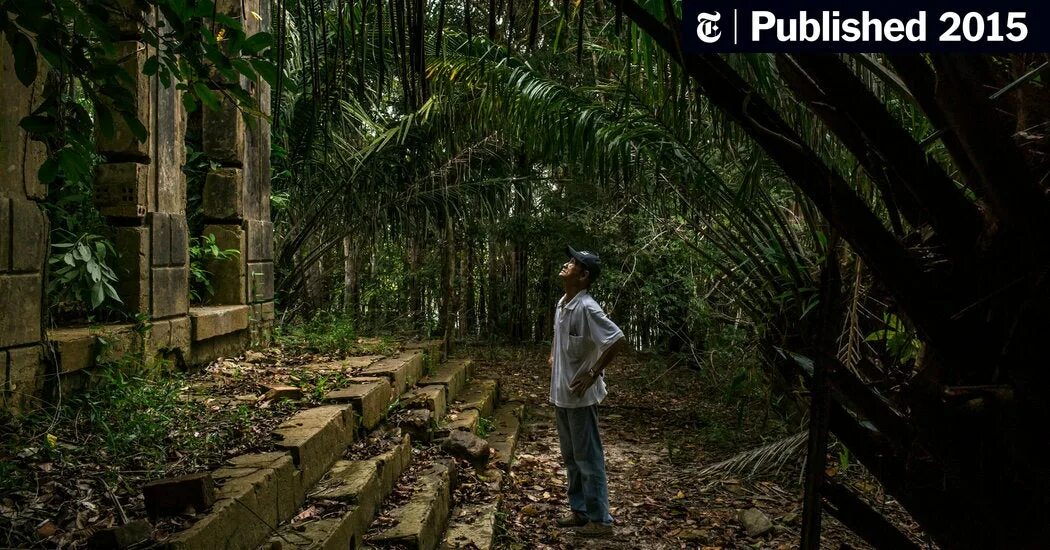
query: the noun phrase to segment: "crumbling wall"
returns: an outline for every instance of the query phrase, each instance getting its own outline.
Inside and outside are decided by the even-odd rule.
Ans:
[[[43,388],[45,373],[42,357],[44,273],[48,245],[49,221],[38,202],[45,197],[46,187],[38,182],[37,173],[47,154],[43,144],[30,140],[18,123],[38,104],[42,88],[41,78],[34,86],[24,87],[15,74],[14,58],[7,41],[0,36],[0,372],[3,376],[2,407],[18,412],[29,409]]]
[[[103,159],[96,172],[93,201],[110,226],[110,236],[119,255],[115,268],[120,279],[116,287],[128,314],[145,320],[145,331],[133,324],[105,327],[67,327],[44,331],[49,222],[38,202],[45,198],[47,188],[38,181],[37,172],[47,153],[42,143],[31,140],[18,124],[39,103],[43,76],[31,87],[23,87],[16,78],[12,53],[6,41],[0,37],[0,278],[0,373],[3,377],[0,408],[19,415],[61,390],[72,391],[79,385],[67,383],[93,367],[105,338],[108,348],[195,363],[240,352],[248,346],[269,343],[274,315],[273,288],[273,234],[270,220],[269,125],[265,120],[245,120],[234,104],[225,102],[218,112],[204,111],[202,122],[206,155],[221,166],[207,176],[203,208],[208,227],[223,248],[239,250],[238,258],[209,265],[216,293],[208,307],[189,307],[189,233],[186,214],[185,140],[187,116],[178,90],[142,73],[143,64],[154,52],[143,40],[142,23],[154,24],[159,14],[145,13],[118,23],[120,41],[115,52],[131,76],[136,112],[150,134],[140,143],[119,117],[115,117],[116,131],[110,137],[96,130],[97,149]],[[217,9],[242,20],[249,34],[267,29],[270,3],[258,0],[219,0]],[[270,113],[270,88],[263,82],[252,82],[242,77],[241,85],[255,96],[263,113]]]

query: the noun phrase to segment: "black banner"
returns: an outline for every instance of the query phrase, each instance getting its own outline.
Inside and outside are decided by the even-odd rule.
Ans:
[[[1050,51],[1050,2],[1029,0],[926,2],[838,2],[826,0],[789,2],[766,0],[684,0],[681,36],[684,50],[697,53],[764,52],[961,52],[981,53]]]

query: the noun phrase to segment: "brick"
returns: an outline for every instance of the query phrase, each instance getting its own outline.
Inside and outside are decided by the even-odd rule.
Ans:
[[[441,362],[444,357],[445,341],[438,339],[431,340],[421,341],[407,343],[403,346],[405,350],[420,350],[424,352],[426,356],[426,368],[436,368]]]
[[[272,548],[314,550],[339,550],[363,548],[362,533],[371,519],[360,506],[347,506],[338,516],[314,520],[308,520],[304,523],[286,525],[263,547]],[[364,529],[359,526],[365,524]]]
[[[56,350],[60,374],[68,374],[89,368],[95,364],[95,358],[98,352],[97,337],[89,328],[63,328],[61,329],[53,329],[48,331],[48,338]]]
[[[189,316],[183,316],[170,319],[170,340],[166,349],[174,350],[182,350],[184,356],[188,357],[191,344],[191,322]]]
[[[129,89],[134,103],[132,107],[139,121],[150,131],[151,111],[150,77],[143,74],[142,68],[148,56],[146,44],[135,41],[123,41],[115,44],[115,60],[123,60],[121,66],[131,78],[131,83],[122,82],[121,85]],[[150,155],[149,138],[139,142],[120,115],[113,115],[113,134],[107,136],[102,130],[100,125],[96,123],[95,137],[97,150],[107,157],[121,160],[132,158],[148,164]]]
[[[437,463],[420,478],[416,489],[409,501],[403,506],[392,511],[389,515],[395,525],[371,538],[370,542],[379,545],[401,545],[414,549],[433,550],[440,542],[451,509],[451,493],[456,477],[455,462],[449,462],[445,464]]]
[[[31,346],[29,347],[7,349],[7,370],[8,410],[16,414],[22,414],[38,408],[40,403],[40,396],[44,386],[45,371],[41,358],[41,346]]]
[[[369,376],[376,376],[385,378],[392,384],[392,390],[394,395],[400,395],[405,392],[408,366],[404,359],[392,358],[387,358],[379,361],[361,371],[360,375]]]
[[[235,103],[225,98],[217,111],[205,109],[202,115],[203,145],[205,154],[212,160],[225,166],[242,167],[245,159],[245,124],[241,113]]]
[[[248,330],[243,330],[215,337],[201,341],[194,341],[191,347],[190,365],[203,366],[221,357],[233,357],[242,353],[249,345],[250,334]]]
[[[270,535],[273,526],[291,518],[302,502],[302,488],[301,479],[287,454],[283,454],[261,465],[253,467],[254,471],[245,475],[227,479],[217,492],[217,500],[209,513],[187,529],[170,537],[163,546],[170,550],[179,550],[223,548],[229,550],[254,549]]]
[[[0,348],[39,343],[41,339],[41,326],[42,274],[14,274],[0,275]]]
[[[49,229],[48,218],[34,201],[12,199],[10,203],[11,245],[11,270],[18,272],[42,272],[47,254],[47,242]]]
[[[119,257],[115,260],[115,269],[118,279],[115,287],[129,313],[150,313],[150,236],[148,227],[116,227],[111,229],[113,243]]]
[[[401,476],[411,463],[412,459],[412,449],[410,436],[405,435],[401,441],[385,452],[375,458],[379,479],[380,501],[384,500],[390,495]]]
[[[248,249],[247,262],[273,261],[273,225],[270,221],[247,220],[247,245]]]
[[[443,539],[442,548],[447,549],[457,549],[490,550],[494,545],[497,515],[500,504],[499,493],[496,499],[486,503],[464,503],[461,507],[457,507],[457,516],[451,519]]]
[[[105,216],[121,218],[141,218],[146,215],[148,207],[148,188],[149,166],[145,164],[130,162],[100,164],[96,170],[94,193],[94,201],[100,212]]]
[[[190,508],[197,512],[205,511],[214,504],[216,497],[215,483],[210,472],[204,472],[157,480],[147,483],[143,488],[144,501],[147,513],[152,520],[179,514]]]
[[[433,412],[435,421],[440,421],[446,415],[446,391],[444,387],[439,385],[432,385],[419,388],[408,392],[404,398],[406,408],[423,408]]]
[[[303,398],[303,393],[301,389],[295,386],[279,385],[275,386],[270,386],[261,399],[262,400],[277,400],[284,399],[295,400]]]
[[[247,264],[250,285],[249,289],[252,302],[265,302],[274,300],[274,265],[271,261],[261,263],[251,263]]]
[[[150,208],[154,211],[166,212],[177,215],[184,215],[186,208],[186,174],[181,170],[186,161],[186,112],[181,98],[182,93],[173,86],[165,88],[156,77],[151,80],[151,97],[155,98],[151,123],[155,130],[151,138],[151,175],[152,195],[150,199]]]
[[[384,380],[376,380],[365,383],[355,383],[345,388],[329,392],[325,397],[325,401],[336,403],[351,403],[363,428],[370,430],[379,424],[386,415],[387,408],[391,400],[391,386]]]
[[[428,385],[433,384],[444,386],[447,391],[447,396],[450,401],[456,398],[465,386],[471,367],[471,361],[467,359],[447,362],[430,375],[422,379],[419,383]]]
[[[173,214],[170,219],[170,257],[171,265],[176,266],[184,266],[189,264],[189,244],[188,223],[185,215]]]
[[[218,305],[247,304],[247,295],[246,264],[240,254],[225,260],[209,260],[204,267],[212,274],[212,285],[215,291],[214,295],[210,297],[209,302]],[[242,255],[245,248],[245,234],[242,228],[236,225],[207,225],[203,230],[202,235],[214,235],[216,243],[222,250],[238,250]]]
[[[206,178],[203,193],[202,206],[205,218],[210,220],[235,222],[244,218],[244,206],[243,202],[244,184],[243,170],[236,168],[219,168],[210,171]]]
[[[192,323],[192,336],[194,341],[199,341],[243,330],[248,328],[248,306],[241,305],[237,306],[217,306],[195,307],[190,310],[190,315]]]
[[[290,452],[296,466],[302,473],[302,479],[305,486],[313,486],[352,442],[355,429],[353,409],[343,405],[329,405],[301,411],[280,425],[272,432],[275,438],[277,447]]]
[[[14,58],[7,40],[0,40],[0,95],[3,99],[0,103],[0,172],[3,176],[0,180],[0,196],[24,198],[43,198],[46,190],[37,177],[37,172],[46,155],[46,150],[42,142],[32,140],[19,125],[21,119],[32,112],[39,104],[45,79],[42,71],[32,87],[23,87],[16,76]]]
[[[272,300],[268,302],[265,302],[259,305],[260,311],[259,318],[263,321],[271,321],[275,320],[275,304]]]
[[[417,441],[428,442],[433,439],[436,421],[433,412],[424,408],[412,409],[403,411],[396,415],[395,425],[410,435],[413,440]]]
[[[489,444],[495,452],[494,463],[501,470],[509,472],[515,451],[520,431],[521,420],[524,413],[524,404],[519,402],[508,402],[496,411],[493,428],[488,437]]]
[[[415,385],[423,376],[425,365],[425,354],[420,351],[414,351],[410,352],[403,352],[397,356],[405,360],[406,368],[406,384],[409,386]]]
[[[495,403],[498,399],[498,381],[493,379],[477,379],[471,381],[451,406],[460,410],[473,409],[477,409],[481,416],[487,417],[492,415]]]
[[[151,266],[171,266],[171,217],[168,213],[152,212],[147,215],[147,224],[150,228],[151,242]]]
[[[450,414],[450,419],[447,425],[439,431],[438,435],[443,436],[449,434],[453,431],[465,431],[473,433],[476,432],[480,417],[480,412],[476,409],[467,409],[457,413]]]
[[[153,318],[161,318],[185,315],[188,311],[189,305],[188,293],[189,289],[189,272],[187,266],[179,267],[156,267],[152,269],[152,290],[151,294],[152,314]]]
[[[310,499],[332,500],[348,504],[355,504],[361,508],[364,516],[371,517],[379,507],[381,495],[380,480],[377,464],[374,460],[356,461],[338,460],[332,467],[326,476],[309,496]],[[368,528],[366,524],[357,526],[360,531]]]
[[[11,267],[11,248],[12,244],[11,239],[12,233],[10,203],[10,199],[0,196],[0,274],[9,271]]]
[[[8,406],[7,402],[9,389],[8,354],[6,350],[0,349],[0,411],[6,410]]]
[[[120,526],[112,527],[95,532],[87,541],[87,549],[92,550],[123,550],[137,546],[149,539],[153,529],[152,525],[146,520],[136,520]]]

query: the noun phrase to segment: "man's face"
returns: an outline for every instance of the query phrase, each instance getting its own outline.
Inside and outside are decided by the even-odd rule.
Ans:
[[[578,262],[573,258],[571,258],[566,262],[564,263],[560,272],[559,273],[559,277],[564,281],[585,279],[587,273],[583,265]]]

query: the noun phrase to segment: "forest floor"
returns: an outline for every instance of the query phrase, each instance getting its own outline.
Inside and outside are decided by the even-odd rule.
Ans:
[[[669,368],[665,359],[632,355],[619,358],[607,369],[608,396],[600,407],[600,425],[608,470],[611,513],[614,517],[615,536],[608,540],[587,540],[555,525],[555,519],[567,512],[565,471],[562,467],[553,407],[548,403],[549,377],[545,347],[507,348],[478,348],[473,353],[479,372],[501,378],[501,392],[528,403],[528,418],[509,486],[504,495],[504,519],[498,547],[514,550],[529,548],[755,548],[790,549],[798,546],[802,510],[800,476],[805,446],[801,437],[799,445],[772,445],[763,452],[749,453],[755,459],[744,466],[745,474],[757,463],[760,476],[744,476],[727,467],[704,471],[709,466],[755,448],[779,441],[799,432],[769,419],[761,399],[734,396],[740,407],[727,406],[724,388],[713,387],[711,378],[682,366]],[[925,548],[916,524],[859,464],[850,464],[844,456],[829,456],[828,473],[860,493]],[[822,534],[822,548],[870,548],[867,544],[825,513]],[[772,524],[762,535],[749,536],[740,518],[741,512],[757,508]]]
[[[514,346],[478,344],[457,349],[457,356],[474,358],[478,376],[501,379],[503,397],[527,402],[525,430],[505,493],[497,547],[512,550],[531,548],[797,548],[802,494],[799,482],[804,446],[799,426],[787,426],[769,406],[764,384],[744,368],[694,370],[660,357],[631,354],[617,359],[608,369],[609,397],[599,407],[616,537],[591,542],[553,524],[565,511],[565,476],[549,400],[548,348],[540,345]],[[150,479],[212,469],[231,456],[270,449],[269,429],[298,408],[316,405],[326,391],[343,383],[343,375],[314,374],[299,367],[344,356],[277,347],[219,361],[198,372],[158,378],[117,375],[126,366],[116,365],[99,388],[68,400],[58,411],[45,411],[18,424],[0,423],[0,547],[80,547],[93,531],[144,515],[141,486]],[[865,471],[833,447],[828,473],[853,489],[909,533],[917,533],[917,526]],[[829,516],[825,516],[822,545],[827,548],[868,548],[864,543]],[[301,388],[305,397],[297,402],[259,400],[269,384],[291,384]],[[753,509],[769,523],[762,534],[749,536],[739,514]],[[352,352],[359,355],[386,354],[397,344],[373,338]],[[756,448],[747,455],[754,459],[735,468],[710,466]],[[179,529],[177,522],[156,529]]]

